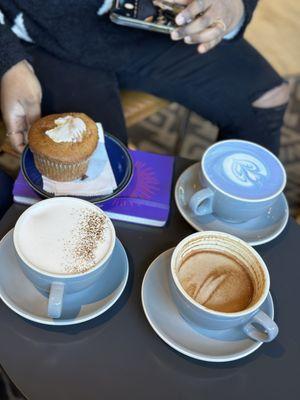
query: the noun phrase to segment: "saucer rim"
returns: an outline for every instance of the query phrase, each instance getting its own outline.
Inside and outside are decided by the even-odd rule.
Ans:
[[[174,190],[174,195],[176,206],[181,215],[185,220],[189,224],[197,231],[206,231],[201,226],[201,224],[198,226],[194,223],[190,217],[184,213],[183,209],[179,203],[179,194],[178,196],[180,182],[182,181],[182,177],[197,166],[201,167],[201,161],[194,163],[188,167],[181,173],[176,182]],[[283,197],[282,198],[285,204],[285,208],[288,212],[284,212],[284,220],[281,227],[271,235],[257,240],[251,241],[241,238],[239,238],[243,240],[247,243],[252,246],[257,246],[265,244],[270,242],[279,236],[285,229],[289,219],[289,208],[287,200],[285,194],[282,192],[279,197]]]
[[[131,156],[128,150],[124,144],[120,140],[109,133],[104,132],[104,136],[115,142],[122,150],[128,162],[128,170],[125,175],[123,180],[117,188],[112,193],[107,195],[89,196],[62,195],[63,197],[74,197],[82,199],[90,202],[96,204],[101,204],[105,202],[114,198],[121,193],[127,188],[131,181],[133,176],[133,161]],[[31,178],[29,174],[25,165],[25,161],[28,153],[31,152],[28,143],[25,147],[21,157],[20,167],[24,177],[26,181],[33,190],[39,195],[43,198],[47,198],[62,197],[62,196],[53,194],[46,191],[35,184]]]
[[[173,247],[163,252],[154,259],[150,264],[146,271],[142,282],[141,291],[141,299],[143,310],[147,320],[151,327],[158,336],[162,340],[169,346],[185,356],[202,361],[219,363],[224,362],[229,362],[245,358],[246,357],[254,352],[264,344],[263,342],[257,342],[253,341],[253,343],[249,348],[249,349],[235,356],[227,357],[221,356],[216,358],[211,356],[206,356],[202,353],[198,354],[187,351],[183,349],[179,345],[168,338],[165,334],[160,331],[159,327],[156,326],[152,320],[147,310],[145,303],[144,295],[146,282],[149,274],[154,266],[158,263],[159,259],[166,255],[167,256],[171,257],[175,247]],[[272,296],[270,290],[265,301],[270,300],[271,312],[270,316],[274,321],[274,305]],[[183,320],[185,324],[189,324],[187,322]],[[174,303],[172,299],[170,300]]]
[[[4,291],[2,290],[0,284],[0,298],[6,306],[20,316],[30,321],[44,325],[55,326],[60,326],[75,325],[83,323],[93,319],[103,314],[114,305],[123,293],[128,281],[129,273],[129,263],[126,251],[123,245],[120,240],[116,236],[116,246],[120,246],[121,250],[124,255],[124,265],[125,263],[124,272],[125,272],[121,282],[119,286],[119,290],[116,296],[102,308],[96,312],[73,319],[52,319],[48,317],[40,318],[26,312],[22,309],[14,302],[9,301],[9,297],[5,295]],[[13,233],[14,227],[3,236],[0,242],[0,248],[4,240],[9,240],[9,236],[11,236],[12,245],[13,247]]]

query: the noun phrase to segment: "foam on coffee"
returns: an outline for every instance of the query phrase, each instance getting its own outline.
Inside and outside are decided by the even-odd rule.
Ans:
[[[213,251],[204,250],[192,254],[182,263],[177,273],[179,281],[184,289],[195,301],[212,310],[224,312],[237,312],[246,309],[252,301],[254,289],[252,280],[246,268],[237,260],[225,254]]]
[[[283,190],[286,180],[286,175],[283,167],[278,159],[271,153],[265,149],[253,143],[241,140],[230,140],[217,143],[209,148],[206,152],[202,160],[203,170],[213,184],[225,192],[240,198],[253,199],[262,199],[270,197]]]
[[[43,271],[56,274],[75,274],[85,272],[92,268],[104,258],[110,250],[114,236],[113,228],[108,218],[93,206],[75,199],[66,200],[68,201],[46,202],[39,203],[37,207],[31,208],[29,213],[25,212],[17,226],[15,238],[15,244],[25,261]]]

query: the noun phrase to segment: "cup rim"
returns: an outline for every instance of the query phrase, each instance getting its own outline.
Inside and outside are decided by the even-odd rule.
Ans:
[[[59,196],[43,200],[42,200],[26,209],[21,215],[17,221],[14,228],[13,233],[13,240],[15,249],[18,255],[25,264],[27,266],[33,270],[41,274],[52,278],[65,279],[71,279],[77,277],[82,277],[87,275],[96,270],[105,264],[110,257],[114,249],[116,240],[116,234],[114,226],[111,220],[103,210],[94,204],[82,199],[70,196]],[[30,213],[32,209],[40,207],[46,202],[53,202],[68,201],[70,200],[75,201],[86,204],[97,211],[106,216],[107,220],[112,232],[112,238],[110,247],[107,253],[95,266],[84,272],[73,274],[55,273],[49,272],[37,267],[32,263],[24,257],[22,253],[18,244],[17,235],[18,230],[22,223],[25,217]]]
[[[242,240],[233,235],[222,232],[216,231],[200,231],[202,232],[197,232],[186,237],[178,243],[174,250],[172,254],[171,261],[171,273],[173,281],[181,294],[191,303],[197,308],[208,313],[212,315],[227,317],[242,317],[247,315],[259,309],[265,300],[269,292],[270,288],[270,277],[269,272],[265,263],[261,256],[257,252],[255,249]],[[236,312],[224,312],[213,310],[209,308],[204,306],[197,302],[190,296],[186,292],[183,288],[175,272],[175,264],[176,258],[179,252],[185,244],[194,238],[206,236],[211,235],[229,238],[233,240],[247,248],[258,260],[261,267],[264,273],[265,279],[265,285],[263,293],[258,301],[250,307],[244,310]]]
[[[256,203],[271,200],[279,195],[284,189],[286,185],[287,179],[286,171],[281,162],[272,152],[260,145],[250,141],[238,139],[229,139],[227,140],[220,141],[208,147],[204,153],[201,160],[201,168],[202,172],[206,179],[215,189],[228,197],[232,198],[236,200],[249,202]],[[268,153],[277,163],[281,169],[283,174],[283,182],[279,189],[274,194],[270,196],[257,199],[252,199],[244,197],[233,195],[226,191],[222,189],[215,183],[210,179],[205,170],[204,162],[210,150],[215,147],[222,145],[222,144],[226,142],[248,143],[254,146],[262,149]]]

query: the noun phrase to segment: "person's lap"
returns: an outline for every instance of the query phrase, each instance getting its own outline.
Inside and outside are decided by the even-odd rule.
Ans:
[[[220,130],[219,139],[240,138],[257,142],[277,153],[279,146],[279,130],[285,106],[262,110],[252,106],[252,103],[264,93],[282,83],[282,79],[259,53],[248,43],[244,40],[229,43],[225,41],[205,55],[200,55],[196,50],[196,46],[187,45],[183,42],[175,43],[165,40],[154,41],[151,47],[137,49],[138,56],[118,74],[121,87],[129,89],[143,90],[179,103],[196,112],[218,126]],[[272,139],[272,134],[277,135]]]
[[[103,123],[104,128],[122,139],[126,141],[126,130],[119,93],[119,88],[144,91],[180,103],[216,124],[220,129],[219,139],[240,138],[256,141],[277,153],[278,149],[279,128],[285,106],[275,110],[260,110],[252,106],[253,102],[265,92],[282,83],[282,79],[263,58],[260,54],[244,40],[230,43],[224,42],[203,56],[196,52],[196,47],[179,42],[174,43],[167,36],[156,34],[146,41],[145,47],[131,42],[130,47],[132,56],[130,62],[121,66],[118,71],[105,71],[99,68],[93,69],[59,60],[39,50],[34,50],[34,66],[43,86],[43,113],[47,114],[56,112],[73,111],[87,112],[91,117]],[[277,119],[276,130],[274,127],[272,111]],[[277,137],[272,138],[272,129]]]

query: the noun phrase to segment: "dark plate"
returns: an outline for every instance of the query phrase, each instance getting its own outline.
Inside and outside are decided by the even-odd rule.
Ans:
[[[72,195],[72,197],[78,197],[89,201],[93,203],[101,203],[114,197],[123,191],[128,185],[131,179],[133,171],[133,163],[127,148],[125,146],[120,140],[105,132],[105,144],[108,155],[115,178],[116,179],[117,187],[112,194],[100,196],[76,196]],[[43,197],[48,198],[56,196],[43,190],[42,176],[35,166],[33,155],[28,146],[27,145],[22,155],[21,168],[25,178],[29,185],[39,194]]]

